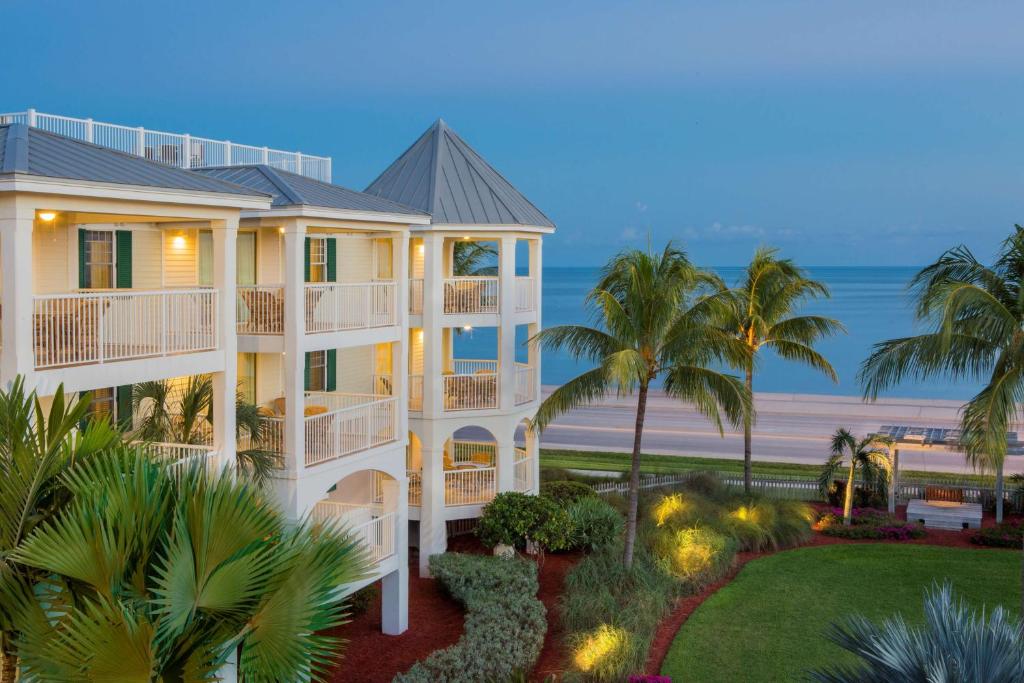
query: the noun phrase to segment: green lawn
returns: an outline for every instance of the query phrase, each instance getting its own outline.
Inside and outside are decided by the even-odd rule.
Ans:
[[[612,472],[625,472],[629,470],[630,454],[624,453],[551,449],[541,449],[541,468],[579,469]],[[641,472],[656,474],[677,473],[698,470],[715,470],[727,472],[743,472],[743,461],[739,459],[723,459],[703,457],[642,454]],[[766,462],[754,461],[753,466],[754,473],[781,476],[818,476],[821,465]],[[931,480],[938,478],[947,478],[958,481],[983,481],[991,482],[991,478],[977,475],[947,475],[909,470],[903,470],[900,475],[905,481],[916,478]]]
[[[1011,551],[959,549],[915,545],[861,544],[796,549],[756,560],[745,566],[736,579],[713,595],[692,614],[678,634],[661,670],[676,683],[693,682],[709,683],[746,680],[771,681],[803,680],[804,671],[852,658],[822,637],[829,624],[854,610],[876,620],[900,610],[908,620],[921,621],[923,590],[935,580],[950,579],[958,593],[977,606],[1001,604],[1017,613],[1020,600],[1020,553]]]

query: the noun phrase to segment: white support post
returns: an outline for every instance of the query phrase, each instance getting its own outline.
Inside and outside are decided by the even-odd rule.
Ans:
[[[398,422],[398,435],[401,441],[406,442],[408,438],[409,374],[409,326],[408,285],[408,268],[409,237],[407,231],[392,239],[392,275],[398,284],[396,294],[396,321],[400,329],[399,340],[392,347],[392,381],[392,395],[397,398]]]
[[[180,164],[183,169],[191,169],[191,136],[188,134],[183,134],[183,155]]]
[[[136,135],[136,153],[138,156],[145,157],[145,129],[141,126],[137,128]]]
[[[516,425],[512,425],[511,429],[501,433],[497,438],[497,492],[505,492],[514,490],[515,486],[514,472],[515,468],[515,435]]]
[[[30,127],[37,127],[37,111],[33,108],[29,108],[27,111],[27,125]]]
[[[213,250],[213,284],[219,300],[216,335],[224,358],[224,370],[213,374],[214,446],[219,454],[221,467],[234,465],[236,449],[237,342],[235,306],[236,294],[236,253],[238,222],[238,214],[226,219],[212,222]]]
[[[232,165],[232,144],[230,140],[225,141],[224,154],[224,165],[228,166]]]
[[[284,394],[286,407],[284,422],[284,445],[286,468],[289,478],[297,477],[305,467],[305,437],[304,414],[305,321],[304,304],[305,287],[304,244],[306,229],[305,223],[300,221],[290,221],[285,225],[284,242],[284,350]]]
[[[424,237],[424,274],[423,297],[423,408],[422,413],[424,418],[436,418],[441,416],[444,410],[442,380],[444,361],[442,355],[442,332],[444,273],[443,261],[444,247],[444,235],[427,233]]]
[[[422,441],[421,503],[419,533],[419,572],[421,577],[429,577],[429,559],[431,555],[445,552],[447,548],[447,540],[445,514],[445,476],[443,460],[444,440],[434,434],[434,425],[430,425],[425,430]]]
[[[262,165],[269,165],[269,148],[265,146],[262,149]]]
[[[500,410],[512,410],[515,405],[516,338],[515,315],[516,294],[515,259],[516,237],[502,237],[500,241],[499,256],[499,295],[500,299],[499,340],[499,384],[498,389]]]
[[[296,164],[295,173],[301,175],[302,175],[302,156],[301,152],[295,152],[295,166]]]
[[[530,275],[534,283],[535,326],[530,330],[531,337],[542,329],[542,240],[539,236],[529,242],[530,251],[529,256]],[[539,401],[542,397],[541,362],[541,352],[539,346],[531,344],[529,351],[529,363],[534,369],[536,386],[534,391]]]
[[[94,142],[94,122],[92,118],[87,118],[85,125],[85,133],[86,141],[92,143]]]
[[[382,632],[389,635],[399,635],[408,629],[409,572],[407,559],[408,547],[408,480],[403,471],[399,479],[387,479],[382,482],[384,512],[395,512],[396,529],[394,535],[395,551],[399,568],[383,577],[381,589]]]
[[[0,325],[2,332],[2,351],[0,355],[0,381],[5,385],[13,380],[18,374],[31,375],[34,369],[34,358],[32,334],[33,328],[33,234],[35,210],[25,199],[12,197],[0,204],[0,260],[2,264],[2,321]]]

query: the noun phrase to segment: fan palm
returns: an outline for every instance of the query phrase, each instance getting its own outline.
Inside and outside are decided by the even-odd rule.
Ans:
[[[777,249],[762,247],[756,251],[738,286],[724,293],[731,300],[724,327],[739,338],[748,350],[741,368],[744,372],[747,391],[753,395],[753,379],[759,352],[767,348],[783,359],[803,363],[823,373],[835,382],[839,380],[832,366],[813,346],[822,338],[845,330],[841,323],[831,318],[813,315],[794,315],[794,311],[808,300],[829,296],[829,290],[824,284],[812,279],[790,260],[777,258]],[[752,421],[744,422],[744,487],[747,494],[752,492]]]
[[[165,380],[144,382],[134,385],[132,391],[133,413],[138,416],[133,432],[133,438],[144,441],[186,444],[208,444],[213,421],[213,384],[210,375],[189,376],[183,387]],[[277,466],[279,456],[265,447],[269,425],[257,406],[246,401],[239,393],[236,398],[236,440],[249,445],[236,451],[236,468],[262,485]]]
[[[17,377],[8,390],[0,390],[0,595],[27,594],[39,572],[12,560],[12,556],[34,530],[62,509],[69,497],[61,477],[77,463],[87,459],[120,441],[120,434],[105,420],[92,421],[83,433],[77,428],[87,412],[91,398],[88,394],[76,400],[67,401],[62,385],[58,387],[46,411],[34,392],[26,393],[23,378]],[[0,641],[4,663],[0,671],[0,682],[9,683],[15,680],[17,667],[16,642],[19,630],[9,601],[0,599]]]
[[[899,613],[878,626],[862,616],[853,616],[845,624],[832,627],[829,637],[835,644],[860,658],[857,665],[843,665],[811,673],[811,679],[823,683],[916,683],[920,681],[942,681],[948,683],[1017,683],[1024,679],[1024,631],[1020,622],[1009,615],[1003,607],[997,607],[989,614],[979,614],[954,598],[951,586],[947,583],[941,587],[935,586],[925,597],[923,627],[910,626]]]
[[[722,305],[720,299],[703,295],[722,286],[716,277],[694,266],[683,252],[669,243],[661,254],[634,250],[623,251],[603,268],[598,283],[585,300],[597,327],[574,325],[553,327],[541,332],[531,340],[548,349],[565,349],[574,357],[597,365],[555,390],[539,407],[534,424],[541,430],[562,413],[594,401],[615,390],[619,395],[638,395],[629,485],[629,500],[624,555],[624,566],[631,567],[636,533],[641,443],[649,391],[654,381],[663,380],[665,394],[693,405],[722,431],[723,416],[731,425],[738,425],[751,410],[749,394],[737,378],[711,369],[722,360],[739,361],[745,352],[741,344],[714,324]]]
[[[319,633],[343,622],[346,612],[337,592],[340,586],[363,577],[369,557],[355,539],[331,526],[291,525],[251,482],[226,475],[213,475],[201,466],[175,471],[136,448],[120,447],[75,468],[63,477],[74,498],[56,518],[37,527],[15,552],[13,560],[45,574],[32,593],[4,597],[12,603],[22,625],[19,649],[23,671],[33,681],[208,681],[240,647],[239,672],[245,681],[322,680],[327,667],[339,657],[340,641]]]
[[[850,431],[840,427],[832,436],[830,454],[819,476],[819,489],[823,495],[827,495],[834,482],[836,475],[845,464],[848,468],[847,481],[845,487],[843,511],[843,523],[848,526],[851,522],[855,484],[858,468],[867,487],[874,490],[883,490],[891,474],[891,460],[889,450],[892,441],[889,437],[874,435],[858,440]]]
[[[458,276],[496,275],[496,268],[494,261],[498,254],[497,250],[491,244],[466,240],[453,242],[453,275]]]
[[[889,340],[876,344],[871,355],[862,364],[859,375],[866,397],[873,400],[883,391],[907,379],[923,380],[941,377],[982,382],[985,386],[961,409],[961,445],[969,462],[980,469],[996,472],[996,517],[1001,522],[1003,514],[1003,466],[1007,451],[1007,433],[1019,413],[1019,403],[1024,397],[1024,228],[1018,225],[1002,245],[994,264],[990,267],[980,263],[966,246],[961,245],[946,252],[934,263],[921,270],[911,282],[910,289],[917,302],[916,317],[929,331],[920,335]]]

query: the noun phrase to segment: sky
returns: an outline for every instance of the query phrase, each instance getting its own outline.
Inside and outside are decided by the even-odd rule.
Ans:
[[[677,240],[703,265],[741,265],[758,245],[771,244],[804,265],[920,265],[962,242],[986,259],[1024,214],[1024,45],[1024,4],[1007,2],[760,0],[756,2],[604,2],[600,0],[549,2],[268,2],[106,2],[4,1],[4,67],[0,72],[0,111],[37,110],[331,156],[335,183],[361,190],[440,116],[551,218],[559,230],[545,245],[545,265],[596,265],[621,248]]]

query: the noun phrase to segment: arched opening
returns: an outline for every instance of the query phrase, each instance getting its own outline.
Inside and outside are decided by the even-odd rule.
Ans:
[[[538,452],[535,433],[528,419],[524,418],[516,427],[514,438],[515,445],[513,462],[514,472],[514,487],[516,491],[528,493],[533,491],[535,487],[534,476],[535,463],[534,458],[538,457]]]
[[[491,432],[482,427],[468,426],[456,430],[445,444],[443,454],[443,463],[445,482],[445,506],[476,505],[489,502],[495,496],[497,476],[497,441]]]
[[[396,551],[399,482],[386,473],[378,470],[362,470],[353,473],[339,481],[326,492],[325,497],[314,505],[310,516],[314,523],[334,523],[346,529],[365,545],[374,562],[378,563],[394,555]]]

